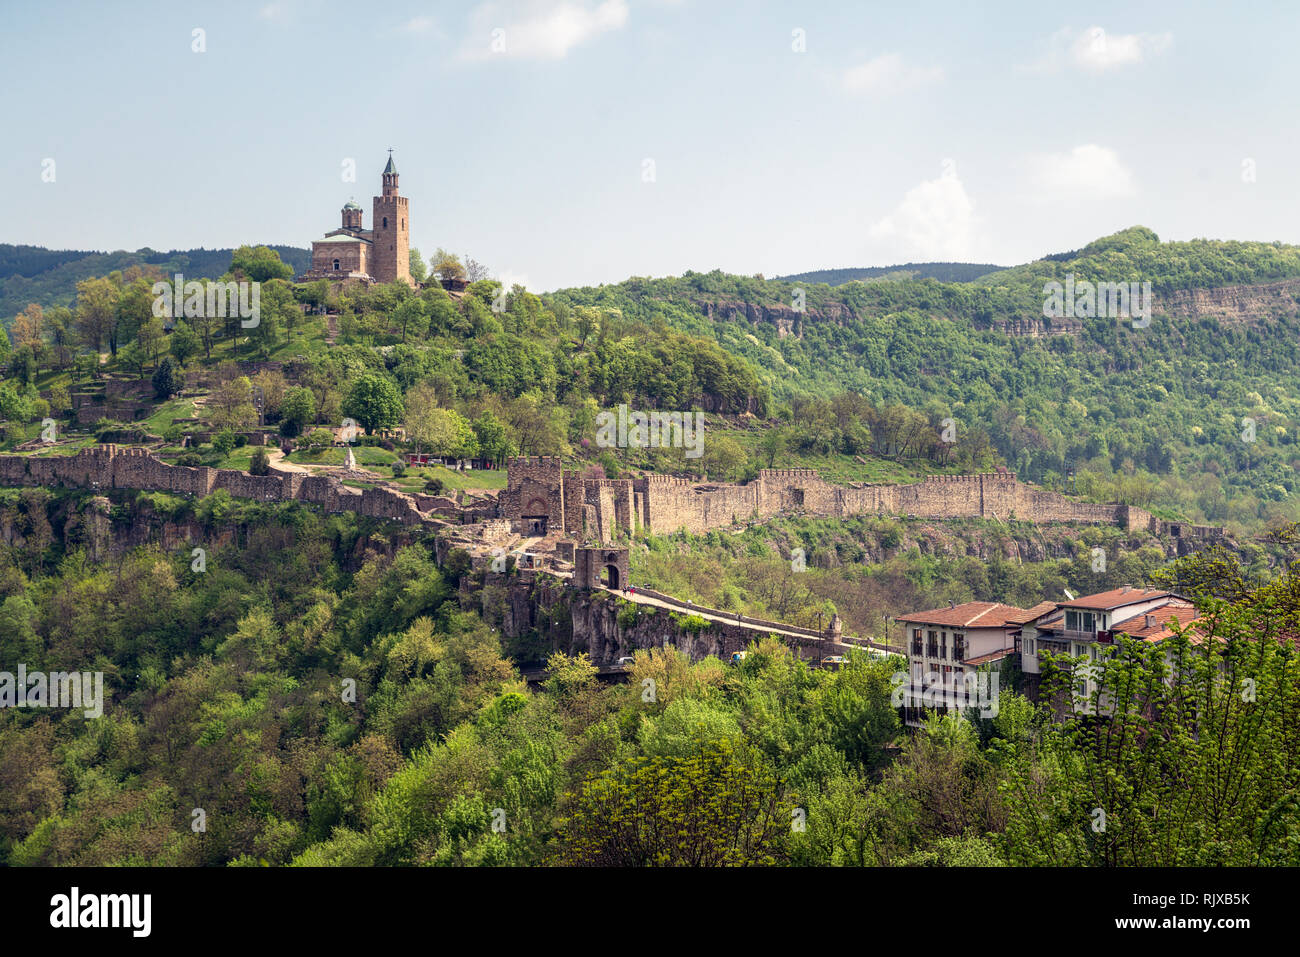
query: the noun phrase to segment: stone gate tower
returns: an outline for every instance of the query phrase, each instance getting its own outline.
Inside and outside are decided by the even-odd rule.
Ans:
[[[398,174],[391,153],[382,175],[382,195],[373,198],[372,244],[370,254],[370,273],[377,282],[391,282],[399,280],[413,285],[409,270],[409,220],[408,199],[398,194]]]

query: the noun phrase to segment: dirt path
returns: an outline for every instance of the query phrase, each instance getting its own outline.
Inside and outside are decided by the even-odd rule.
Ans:
[[[268,458],[270,466],[280,471],[301,473],[308,474],[315,474],[313,470],[295,463],[288,461],[285,456],[283,450],[278,449],[268,450]]]

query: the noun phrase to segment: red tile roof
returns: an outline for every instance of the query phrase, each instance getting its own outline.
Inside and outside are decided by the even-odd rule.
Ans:
[[[1143,589],[1126,586],[1109,591],[1081,597],[1068,601],[1058,603],[1059,607],[1098,610],[1108,610],[1139,602],[1165,597],[1172,597],[1169,592],[1156,589]]]
[[[1000,659],[1015,651],[1014,647],[1006,647],[972,658],[963,659],[962,663],[965,665],[978,666]]]
[[[1025,609],[999,603],[972,601],[951,607],[918,612],[896,617],[898,621],[946,626],[992,628],[1005,627],[1011,624],[1020,624],[1020,617],[1026,613]]]
[[[1113,630],[1118,633],[1122,632],[1149,642],[1157,642],[1173,636],[1174,632],[1170,626],[1170,622],[1177,621],[1180,626],[1186,628],[1190,622],[1198,620],[1199,616],[1195,608],[1188,604],[1179,602],[1162,607],[1117,624]],[[1146,623],[1148,616],[1153,622],[1149,627]]]
[[[1046,601],[1036,604],[1031,608],[1024,611],[1022,614],[1008,617],[1008,622],[1014,624],[1024,624],[1037,619],[1057,608],[1057,603],[1052,601]]]

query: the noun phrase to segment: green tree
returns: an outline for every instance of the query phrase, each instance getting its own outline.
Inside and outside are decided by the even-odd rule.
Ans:
[[[393,382],[385,376],[371,373],[359,375],[344,400],[342,410],[345,415],[354,419],[371,435],[375,429],[387,429],[399,423],[402,419],[403,409],[401,398]]]
[[[293,275],[293,267],[282,262],[279,253],[265,246],[252,247],[243,245],[233,251],[230,267],[230,272],[244,277],[251,281],[266,282],[272,279],[289,280]]]
[[[170,350],[171,354],[179,365],[183,366],[201,351],[203,346],[200,338],[188,321],[179,319],[170,337]]]
[[[473,420],[473,428],[479,451],[479,455],[499,466],[508,458],[515,454],[515,447],[509,436],[507,426],[489,409],[485,409]]]
[[[164,357],[157,367],[152,378],[153,389],[158,399],[165,401],[181,391],[183,387],[183,380],[177,374],[171,357]]]
[[[411,247],[409,251],[409,269],[413,280],[417,283],[422,284],[428,279],[428,269],[418,248]]]
[[[572,812],[559,824],[559,856],[565,864],[584,866],[678,866],[699,867],[772,865],[785,859],[793,815],[781,782],[758,762],[755,755],[738,755],[726,740],[705,743],[696,754],[686,758],[674,757],[633,758],[590,779],[572,799]]]
[[[301,386],[293,386],[286,389],[281,405],[281,420],[283,434],[291,437],[300,434],[307,423],[314,421],[316,414],[316,403],[311,390]]]

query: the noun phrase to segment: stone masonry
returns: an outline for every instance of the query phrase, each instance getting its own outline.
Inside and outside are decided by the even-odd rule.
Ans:
[[[1164,521],[1135,506],[1079,503],[1056,492],[1027,485],[1006,469],[984,474],[932,476],[917,484],[828,484],[814,469],[762,469],[755,480],[745,484],[694,483],[687,479],[649,473],[609,480],[600,469],[565,470],[557,457],[517,457],[507,462],[508,484],[499,499],[501,517],[515,523],[522,534],[562,533],[579,541],[610,543],[618,530],[665,534],[684,529],[692,533],[785,515],[844,517],[865,514],[896,515],[935,519],[984,518],[1107,524],[1193,541],[1211,540],[1224,535],[1223,529]]]
[[[256,476],[240,470],[173,466],[159,460],[144,449],[107,445],[82,450],[71,456],[0,455],[0,486],[30,486],[83,488],[92,490],[125,489],[160,491],[202,497],[224,488],[231,496],[269,501],[298,500],[335,512],[348,511],[414,525],[427,520],[436,502],[429,496],[410,496],[384,488],[356,489],[342,484],[334,477],[273,470],[270,475]]]

